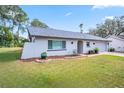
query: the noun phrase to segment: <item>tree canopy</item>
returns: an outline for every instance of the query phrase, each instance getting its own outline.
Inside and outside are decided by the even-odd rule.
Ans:
[[[23,33],[21,32],[26,31],[26,26],[25,28],[26,24],[27,20],[28,22],[28,17],[26,13],[18,6],[16,5],[17,6],[11,5],[2,5],[4,6],[0,6],[0,37],[1,35],[0,42],[0,46],[12,46],[10,45],[16,46],[14,45],[15,43],[13,42],[17,41],[15,42],[19,42],[19,38],[20,33]],[[15,34],[16,35],[18,38],[15,38]]]
[[[118,36],[122,34],[123,32],[124,34],[124,16],[119,16],[121,17],[115,17],[115,18],[111,20],[112,19],[106,19],[103,23],[99,24],[96,25],[96,28],[90,29],[89,30],[89,34],[91,34],[102,37],[105,37],[109,35],[114,35]]]
[[[0,8],[0,47],[4,46],[6,47],[23,46],[24,42],[28,40],[24,38],[19,34],[22,34],[26,32],[27,30],[27,26],[31,25],[32,26],[45,28],[49,27],[44,23],[42,22],[37,19],[32,20],[30,24],[28,16],[25,11],[21,10],[23,9],[17,5],[1,5]]]
[[[48,28],[48,26],[44,23],[37,19],[33,19],[31,22],[31,26],[44,28]]]
[[[83,24],[82,23],[79,25],[81,33],[83,33]]]

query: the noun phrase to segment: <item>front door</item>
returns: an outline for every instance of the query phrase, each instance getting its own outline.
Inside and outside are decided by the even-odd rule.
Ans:
[[[77,48],[78,46],[78,53],[81,54],[83,53],[83,41],[78,41]]]

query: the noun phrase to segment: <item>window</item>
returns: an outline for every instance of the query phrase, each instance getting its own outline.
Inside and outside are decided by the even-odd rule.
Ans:
[[[66,42],[64,41],[58,41],[52,40],[48,40],[48,49],[55,50],[59,50],[67,48],[66,47]]]
[[[86,46],[89,47],[90,47],[90,42],[86,42]]]

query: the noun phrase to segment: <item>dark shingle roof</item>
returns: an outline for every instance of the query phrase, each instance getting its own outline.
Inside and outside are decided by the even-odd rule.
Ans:
[[[92,40],[106,41],[110,41],[108,40],[107,39],[96,36],[91,35],[78,32],[65,31],[61,30],[54,29],[48,28],[44,28],[32,27],[28,27],[28,29],[30,36],[36,36],[49,37],[53,37],[64,38],[73,39],[77,39]]]

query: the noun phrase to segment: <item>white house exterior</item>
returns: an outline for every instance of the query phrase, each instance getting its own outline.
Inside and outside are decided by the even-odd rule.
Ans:
[[[31,42],[29,42],[25,43],[23,49],[21,59],[35,58],[39,58],[43,52],[47,52],[47,55],[50,56],[56,56],[69,55],[73,55],[75,53],[81,54],[84,53],[88,53],[89,50],[91,50],[95,48],[99,48],[100,50],[100,52],[104,52],[108,50],[108,42],[110,42],[110,40],[109,40],[102,38],[94,36],[87,34],[80,33],[76,32],[65,31],[52,29],[46,29],[33,27],[29,27],[28,29],[29,31],[29,35]]]
[[[111,42],[109,43],[109,47],[115,48],[115,51],[122,52],[124,52],[124,39],[116,36],[108,36],[107,38],[113,42]]]

